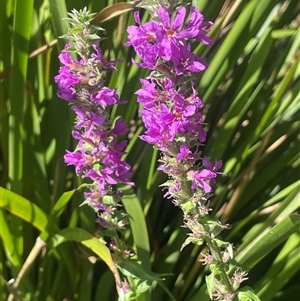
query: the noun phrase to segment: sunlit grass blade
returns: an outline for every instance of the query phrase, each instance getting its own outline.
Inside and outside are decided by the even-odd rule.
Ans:
[[[280,222],[270,229],[270,231],[266,231],[256,237],[246,248],[239,252],[236,256],[236,261],[242,265],[244,269],[248,269],[254,266],[261,258],[267,254],[277,246],[284,241],[291,235],[299,230],[300,224],[300,215],[291,215]]]
[[[89,233],[82,229],[73,227],[75,228],[67,228],[62,230],[56,234],[52,237],[49,243],[49,248],[55,248],[62,243],[68,241],[75,241],[80,243],[88,248],[101,258],[108,266],[114,275],[118,291],[121,287],[121,280],[117,269],[114,262],[111,257],[111,254],[108,248],[98,239]]]

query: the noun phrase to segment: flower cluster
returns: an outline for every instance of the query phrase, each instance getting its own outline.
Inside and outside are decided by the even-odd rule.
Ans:
[[[205,70],[207,64],[199,57],[193,53],[190,41],[195,40],[208,46],[212,41],[207,35],[210,22],[204,20],[203,16],[196,7],[190,7],[189,14],[185,5],[177,8],[172,19],[170,7],[159,5],[151,21],[142,24],[138,12],[134,14],[137,25],[128,27],[128,41],[125,46],[132,46],[139,57],[141,61],[133,61],[137,66],[150,69],[151,72],[147,79],[141,79],[142,88],[136,92],[138,101],[142,107],[140,111],[146,130],[141,139],[152,145],[161,152],[159,169],[166,173],[169,178],[167,182],[163,184],[166,190],[165,197],[171,198],[175,204],[183,210],[184,218],[184,226],[191,230],[183,246],[192,243],[200,245],[205,242],[211,250],[205,261],[210,267],[215,278],[213,288],[209,293],[211,298],[215,297],[219,300],[231,300],[235,295],[237,274],[232,278],[226,273],[228,268],[217,270],[221,266],[225,266],[227,261],[232,258],[232,245],[216,238],[222,230],[228,227],[217,219],[209,216],[210,211],[208,198],[223,162],[216,160],[213,164],[207,157],[203,157],[199,149],[206,138],[206,133],[203,127],[202,102],[198,96],[192,80],[193,74]]]
[[[73,44],[67,44],[59,57],[62,66],[59,70],[59,74],[55,78],[58,88],[57,96],[68,101],[76,115],[76,120],[72,136],[78,141],[75,151],[68,151],[64,157],[66,164],[75,166],[76,174],[89,180],[86,185],[89,190],[84,193],[86,203],[93,207],[98,214],[98,221],[101,226],[109,231],[121,231],[128,222],[128,216],[118,207],[123,194],[115,189],[117,183],[133,184],[130,180],[130,165],[122,159],[127,141],[119,141],[118,137],[127,133],[127,127],[120,117],[112,123],[109,118],[109,111],[113,105],[122,104],[115,89],[111,89],[105,86],[105,74],[109,71],[117,71],[115,64],[120,60],[110,61],[105,60],[101,50],[95,40],[100,40],[90,31],[94,29],[88,26],[90,16],[87,10],[78,12],[74,10],[71,16],[73,26],[77,28],[83,24],[86,27],[74,30],[67,36],[73,40]],[[78,53],[80,59],[78,60],[72,58],[70,52]]]
[[[187,11],[186,7],[178,7],[172,21],[169,12],[164,6],[159,6],[157,14],[160,19],[141,24],[138,12],[134,13],[138,26],[128,26],[129,40],[126,46],[133,46],[136,52],[141,57],[141,63],[135,62],[139,66],[154,70],[149,77],[141,80],[142,88],[136,92],[138,102],[142,104],[141,114],[146,130],[145,134],[140,138],[162,151],[161,165],[159,169],[170,175],[173,183],[169,181],[166,185],[168,189],[167,195],[173,198],[178,205],[190,199],[191,193],[195,199],[200,195],[210,193],[219,169],[222,165],[222,161],[217,161],[213,164],[206,158],[201,158],[201,153],[197,151],[199,147],[206,139],[206,133],[203,127],[203,117],[201,111],[203,104],[198,96],[191,79],[191,75],[206,68],[206,63],[194,54],[188,41],[192,39],[209,45],[212,41],[207,36],[207,26],[212,23],[204,21],[202,14],[195,7],[191,7],[189,21],[185,22]],[[182,193],[187,191],[186,198]],[[184,183],[190,183],[189,187]]]
[[[203,71],[206,65],[204,61],[191,52],[191,48],[185,39],[194,39],[205,44],[210,44],[211,40],[205,35],[208,30],[202,29],[211,22],[204,22],[203,17],[195,7],[191,7],[191,13],[190,22],[183,28],[186,11],[186,7],[180,7],[177,11],[172,23],[171,23],[168,11],[163,6],[159,6],[157,13],[160,21],[153,20],[142,25],[137,11],[134,16],[139,26],[128,26],[128,37],[130,41],[126,45],[132,45],[137,53],[142,59],[142,63],[138,63],[137,66],[154,69],[163,61],[172,63],[176,75],[182,75],[185,71],[196,72]],[[162,59],[159,62],[158,58]]]

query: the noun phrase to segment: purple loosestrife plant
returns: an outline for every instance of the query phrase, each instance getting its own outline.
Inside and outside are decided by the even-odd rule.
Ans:
[[[230,266],[233,255],[233,249],[231,244],[221,240],[218,236],[222,230],[229,227],[216,218],[210,216],[209,198],[222,164],[219,160],[212,162],[197,150],[206,141],[206,133],[203,127],[203,117],[201,110],[204,106],[194,87],[193,74],[206,70],[206,62],[193,53],[190,41],[194,40],[205,45],[211,44],[212,40],[207,36],[208,28],[212,23],[204,20],[203,16],[196,7],[180,6],[176,7],[177,1],[153,1],[142,1],[139,6],[148,9],[152,17],[151,21],[142,24],[139,16],[139,12],[135,12],[134,17],[137,25],[127,27],[129,41],[124,45],[133,47],[136,53],[141,58],[139,62],[133,61],[137,66],[150,69],[150,75],[145,79],[141,79],[142,88],[137,91],[137,100],[141,105],[140,113],[146,129],[145,133],[140,138],[161,151],[160,165],[159,169],[168,175],[168,181],[163,184],[165,191],[165,197],[172,199],[173,203],[182,209],[184,217],[184,226],[190,229],[187,239],[183,244],[182,248],[191,243],[199,245],[206,243],[210,252],[203,255],[202,263],[209,266],[211,273],[206,279],[209,294],[211,299],[218,300],[259,300],[250,288],[239,290],[240,283],[246,279],[246,273],[237,267],[234,271],[230,273]],[[170,15],[175,11],[172,19]]]
[[[73,42],[67,44],[59,56],[62,66],[59,70],[59,74],[55,78],[58,88],[58,96],[69,103],[76,116],[74,128],[72,135],[77,142],[76,150],[67,152],[64,159],[67,164],[75,166],[76,174],[87,180],[87,184],[81,185],[88,190],[84,193],[84,202],[92,207],[97,214],[97,221],[102,228],[100,232],[101,238],[107,241],[116,265],[135,255],[132,249],[128,247],[122,239],[122,235],[129,222],[129,218],[122,206],[122,192],[117,190],[117,183],[133,185],[130,179],[130,165],[122,159],[127,141],[121,141],[118,137],[127,133],[127,127],[120,117],[112,123],[108,115],[113,105],[127,103],[120,100],[116,90],[105,86],[105,74],[110,71],[117,71],[115,64],[121,60],[107,61],[104,57],[98,44],[101,38],[94,33],[102,28],[89,24],[95,14],[89,14],[86,8],[79,11],[73,10],[67,19],[71,25],[69,32],[64,36]],[[121,300],[131,300],[132,286],[134,291],[134,284],[123,281]],[[75,53],[79,59],[72,58],[71,53]]]

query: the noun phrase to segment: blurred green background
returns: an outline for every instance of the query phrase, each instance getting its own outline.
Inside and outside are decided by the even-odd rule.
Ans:
[[[193,43],[194,51],[208,62],[209,68],[195,79],[198,92],[206,105],[204,110],[208,139],[203,152],[211,159],[223,159],[225,176],[219,178],[214,195],[211,199],[212,214],[222,218],[233,227],[222,233],[223,238],[233,243],[236,249],[235,261],[249,272],[249,280],[244,284],[252,286],[262,300],[295,300],[300,297],[299,288],[300,266],[299,200],[300,176],[299,97],[299,22],[299,1],[259,0],[195,0],[194,4],[202,11],[206,19],[214,22],[210,35],[215,43],[209,47]],[[118,300],[113,275],[105,263],[109,265],[110,256],[96,244],[97,226],[93,210],[86,206],[78,207],[83,200],[82,191],[73,192],[82,182],[74,174],[73,168],[67,168],[63,160],[66,149],[73,150],[76,144],[71,137],[74,116],[67,103],[56,96],[56,86],[53,80],[59,69],[58,55],[65,43],[64,39],[54,40],[67,32],[68,23],[62,20],[72,8],[80,9],[87,6],[91,12],[97,12],[118,1],[94,0],[0,0],[1,27],[0,60],[0,217],[0,300],[95,301]],[[208,272],[199,260],[205,251],[205,246],[188,246],[181,253],[179,250],[186,237],[187,230],[181,227],[182,215],[179,209],[174,207],[171,201],[163,199],[160,184],[165,181],[164,175],[156,170],[159,154],[137,138],[143,131],[134,92],[140,88],[139,78],[147,76],[147,71],[132,65],[133,50],[123,46],[126,41],[126,27],[134,23],[132,11],[99,24],[107,30],[107,39],[100,44],[108,59],[121,58],[125,63],[118,64],[119,74],[115,73],[108,77],[108,86],[118,88],[121,98],[128,100],[127,105],[114,108],[111,117],[122,116],[130,127],[127,160],[133,167],[134,189],[125,191],[124,206],[133,217],[131,228],[126,234],[126,239],[137,251],[143,267],[157,273],[170,273],[163,282],[169,293],[154,281],[150,291],[138,297],[139,301],[162,301],[173,300],[184,301],[209,300],[204,279]],[[17,287],[7,283],[12,278],[17,279]],[[46,244],[35,242],[39,236]]]

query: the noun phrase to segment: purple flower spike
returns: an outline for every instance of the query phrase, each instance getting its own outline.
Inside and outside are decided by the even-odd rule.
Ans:
[[[79,142],[74,152],[68,151],[64,157],[66,164],[75,166],[76,174],[87,180],[90,191],[84,193],[86,203],[93,207],[95,211],[102,212],[97,221],[104,227],[116,230],[123,227],[123,224],[118,225],[118,220],[113,217],[116,205],[120,201],[122,193],[117,191],[113,188],[116,184],[121,183],[131,185],[135,185],[131,180],[130,165],[122,160],[127,141],[118,141],[118,136],[126,134],[128,128],[121,118],[116,120],[113,127],[107,117],[107,112],[113,105],[125,103],[125,101],[120,101],[116,89],[112,89],[105,87],[102,74],[103,70],[117,70],[115,64],[121,60],[109,61],[105,60],[101,50],[98,45],[92,45],[95,53],[84,55],[81,48],[78,52],[82,58],[80,61],[73,60],[68,51],[71,45],[67,44],[62,52],[58,57],[63,65],[59,70],[59,74],[55,77],[55,81],[58,85],[58,96],[69,101],[76,116],[76,120],[72,136]],[[123,212],[123,219],[126,214]]]
[[[142,88],[136,92],[137,100],[142,106],[140,113],[146,129],[144,134],[139,137],[163,153],[161,161],[163,164],[158,168],[167,173],[170,179],[167,183],[168,191],[165,195],[173,198],[176,205],[181,203],[179,195],[189,194],[187,185],[184,184],[187,180],[190,184],[190,189],[196,194],[203,190],[203,194],[211,193],[221,162],[217,161],[213,164],[206,158],[201,158],[201,153],[197,153],[198,146],[206,140],[206,133],[203,127],[203,117],[201,111],[203,104],[198,95],[193,82],[190,78],[191,74],[206,70],[207,65],[204,60],[193,53],[190,41],[195,40],[206,45],[212,43],[211,39],[207,37],[207,27],[213,23],[205,21],[203,16],[196,7],[191,7],[189,14],[186,7],[182,6],[177,9],[172,19],[167,8],[163,6],[159,6],[156,11],[155,20],[142,24],[138,12],[134,15],[137,26],[128,26],[128,40],[125,46],[132,46],[141,59],[141,63],[135,63],[140,67],[152,69],[151,75],[146,79],[141,79]]]
[[[151,7],[150,13],[154,21],[141,23],[138,12],[134,13],[137,26],[129,26],[128,31],[128,42],[124,45],[133,47],[136,53],[140,58],[140,62],[133,61],[137,66],[150,69],[150,75],[145,79],[141,79],[141,88],[136,92],[137,100],[141,107],[139,111],[145,128],[145,133],[139,137],[160,151],[160,164],[158,168],[168,176],[168,180],[162,184],[165,198],[170,198],[174,204],[183,210],[184,226],[191,230],[181,248],[191,243],[201,246],[205,244],[211,252],[202,261],[213,271],[215,266],[219,266],[219,272],[209,276],[211,281],[210,298],[226,300],[233,300],[237,295],[237,287],[245,278],[245,273],[239,270],[232,276],[227,273],[230,269],[226,262],[232,257],[233,250],[230,244],[221,240],[219,234],[223,229],[229,227],[214,217],[210,217],[209,201],[218,175],[222,174],[219,170],[222,165],[222,161],[216,159],[213,164],[207,157],[203,157],[201,150],[206,139],[206,133],[203,123],[204,119],[201,110],[204,106],[198,95],[192,79],[193,74],[204,71],[207,66],[206,62],[193,52],[191,39],[208,46],[213,41],[207,36],[208,28],[212,23],[204,20],[203,16],[196,7],[189,7],[191,11],[187,12],[188,5],[178,7],[174,13],[172,11],[179,1],[169,1],[168,7],[156,4]]]

